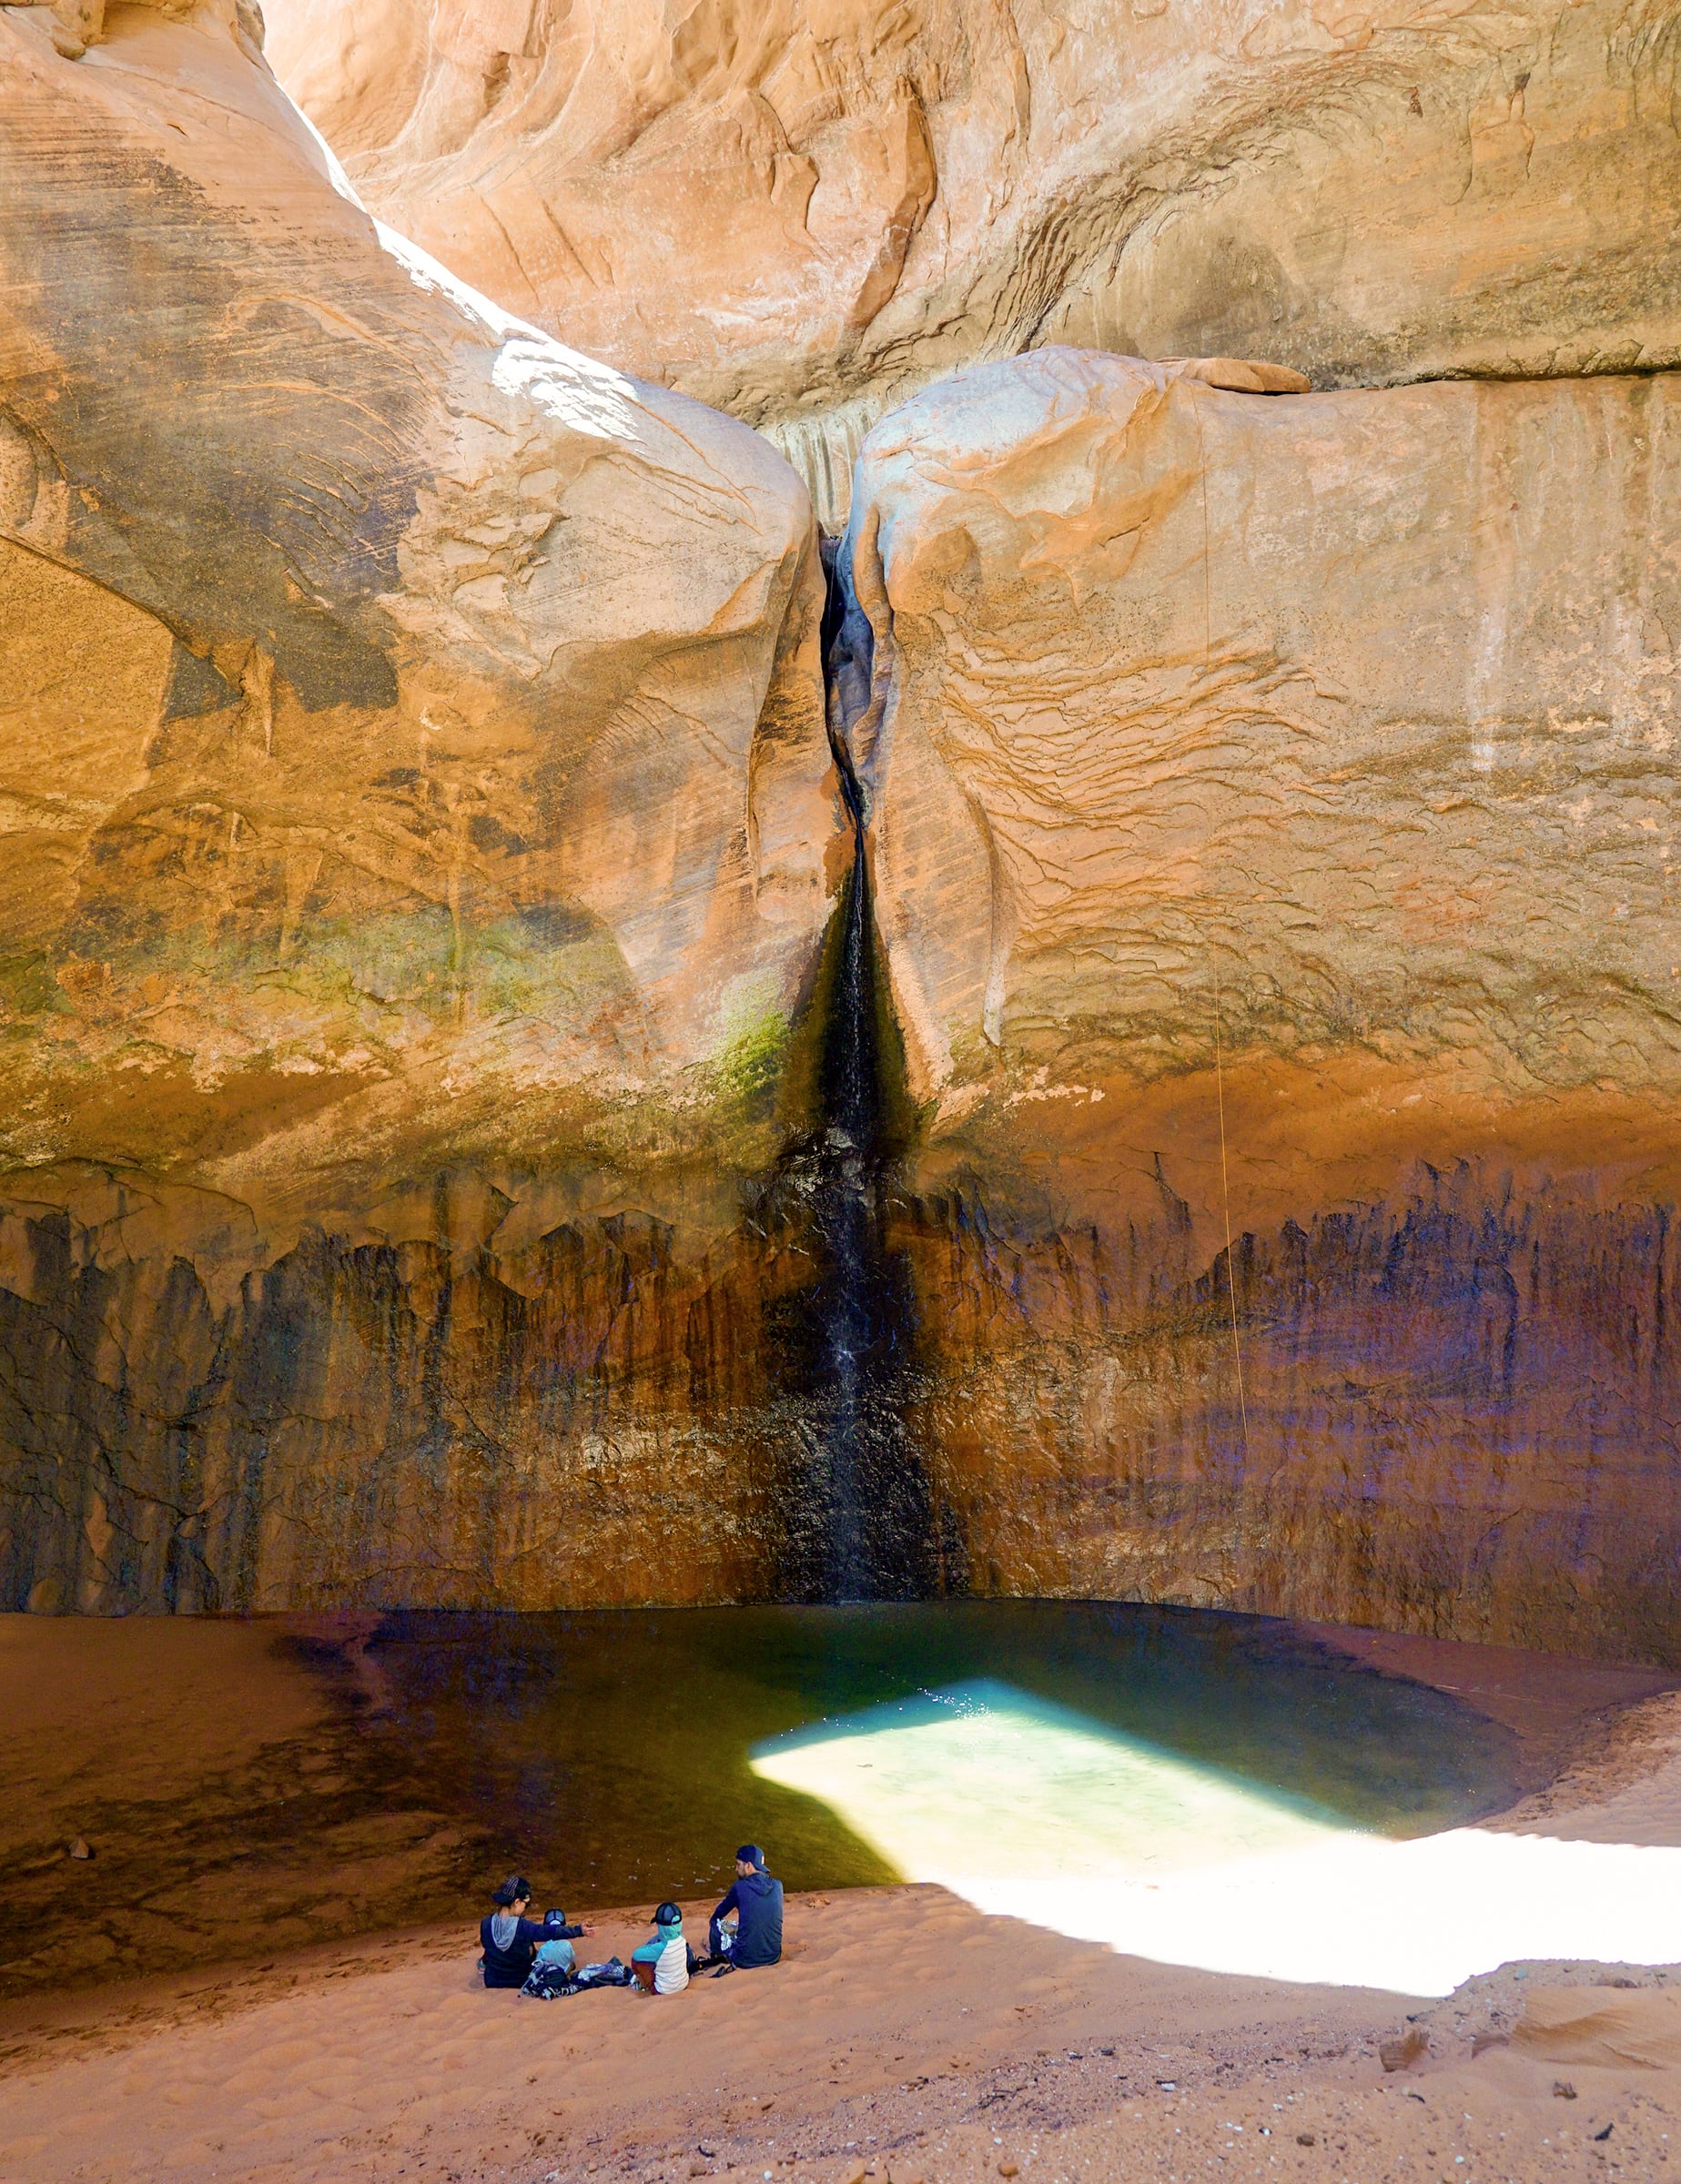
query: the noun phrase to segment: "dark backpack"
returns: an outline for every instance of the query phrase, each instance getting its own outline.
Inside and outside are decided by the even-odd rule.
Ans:
[[[603,1964],[592,1964],[582,1967],[574,1976],[573,1991],[612,1987],[629,1987],[634,1984],[634,1976],[630,1967],[615,1956]]]
[[[569,1996],[580,1991],[580,1982],[573,1973],[558,1965],[534,1965],[520,1991],[524,1996],[545,2000]]]

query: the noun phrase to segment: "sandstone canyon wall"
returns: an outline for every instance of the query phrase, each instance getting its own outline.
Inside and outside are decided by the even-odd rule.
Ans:
[[[0,1599],[45,1606],[211,1605],[359,1594],[501,1599],[649,1591],[650,1509],[663,1509],[671,1566],[728,1587],[740,1496],[684,1485],[734,1462],[765,1401],[745,1209],[781,1148],[775,1115],[791,1033],[843,866],[816,653],[823,590],[807,499],[791,470],[746,427],[577,355],[480,299],[371,221],[261,62],[249,16],[114,9],[85,57],[46,11],[0,10],[0,707],[5,845],[0,1087],[5,1180]]]
[[[269,0],[270,49],[281,78],[341,154],[375,208],[501,302],[615,364],[684,389],[770,430],[806,475],[825,522],[844,522],[852,454],[865,427],[904,393],[963,362],[1064,340],[1142,355],[1264,354],[1332,387],[1432,377],[1646,369],[1681,362],[1681,302],[1673,238],[1681,210],[1681,152],[1674,122],[1681,29],[1671,0]]]
[[[1675,834],[1681,622],[1681,379],[1664,376],[1262,397],[1217,390],[1188,370],[1052,348],[945,381],[882,421],[864,445],[849,541],[855,675],[848,733],[868,796],[875,895],[915,1092],[933,1110],[896,1218],[922,1312],[924,1376],[915,1417],[982,1586],[1173,1599],[1382,1622],[1514,1643],[1674,1654],[1681,1491],[1676,1198],[1681,1174],[1681,975]]]
[[[274,77],[243,0],[153,7],[60,0],[0,20],[0,1604],[93,1611],[401,1603],[520,1607],[846,1592],[851,1531],[888,1522],[878,1589],[1111,1594],[1304,1613],[1546,1646],[1681,1660],[1676,1224],[1681,970],[1673,876],[1681,532],[1675,12],[1585,0],[1470,5],[876,0],[272,6],[277,66],[369,197],[439,257],[379,226]]]

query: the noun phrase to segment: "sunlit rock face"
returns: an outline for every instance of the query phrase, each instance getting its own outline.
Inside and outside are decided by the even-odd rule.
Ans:
[[[268,0],[270,51],[279,75],[382,214],[500,302],[613,363],[678,386],[772,430],[808,473],[825,519],[845,515],[849,461],[863,427],[907,389],[965,360],[1062,340],[1154,356],[1262,352],[1335,386],[1466,371],[1494,375],[1646,368],[1680,361],[1681,300],[1670,238],[1681,208],[1681,157],[1671,121],[1677,54],[1670,6],[1609,0],[1504,0],[1491,7],[1391,0],[715,0],[664,9],[636,0],[529,0],[441,9],[416,0]]]
[[[513,1606],[764,1597],[818,1566],[837,1390],[865,1387],[927,1512],[928,1585],[1200,1601],[1594,1651],[1677,1656],[1677,933],[1671,882],[1678,610],[1675,41],[1666,11],[1523,0],[1504,8],[931,5],[357,8],[278,0],[277,63],[370,196],[451,268],[377,227],[267,67],[251,8],[0,7],[0,1602],[96,1611],[389,1602]],[[860,782],[891,1010],[819,953],[848,857],[825,707]],[[846,542],[850,592],[826,701],[817,660],[823,590],[808,495],[755,423],[795,457]],[[868,1251],[824,1253],[823,1162],[867,1176]],[[820,1107],[840,1049],[874,1056],[869,1146]],[[849,990],[872,1036],[829,1038]]]
[[[840,852],[816,650],[823,590],[807,496],[776,452],[744,425],[557,346],[376,228],[261,61],[255,16],[203,5],[186,21],[128,6],[104,21],[0,9],[0,797],[7,844],[0,910],[0,1164],[5,1166],[0,1601],[98,1608],[372,1595],[523,1601],[729,1590],[728,1533],[753,1497],[737,1451],[714,1470],[696,1408],[719,1420],[753,1380],[762,1291],[738,1232],[781,1143],[775,1112],[791,1024],[814,966]],[[683,1475],[718,1491],[684,1502]]]
[[[1053,349],[957,375],[884,420],[864,446],[845,559],[873,634],[873,688],[856,690],[848,733],[866,789],[876,910],[926,1134],[908,1174],[895,1239],[914,1269],[925,1343],[917,1425],[981,1589],[1142,1596],[1315,1614],[1541,1645],[1676,1653],[1681,1393],[1676,1320],[1681,978],[1674,863],[1681,572],[1681,381],[1665,376],[1260,397],[1121,358]]]

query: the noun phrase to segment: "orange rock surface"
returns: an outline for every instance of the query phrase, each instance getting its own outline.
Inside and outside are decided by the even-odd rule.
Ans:
[[[564,1360],[619,1357],[690,1396],[679,1354],[736,1350],[734,1387],[752,1372],[752,1332],[685,1336],[684,1315],[735,1281],[733,1236],[780,1144],[773,1116],[790,1028],[828,915],[835,813],[815,646],[823,589],[807,496],[780,457],[745,426],[570,351],[474,295],[370,218],[262,62],[246,15],[118,9],[81,58],[46,11],[0,10],[0,789],[6,829],[0,1133],[5,1187],[6,1596],[44,1605],[209,1605],[375,1587],[478,1593],[565,1531],[554,1469],[654,1462],[660,1492],[712,1456],[603,1452],[601,1407],[578,1413]],[[598,1511],[591,1585],[646,1591],[610,1520]],[[546,1517],[529,1537],[498,1467],[528,1465]],[[424,1472],[426,1488],[380,1486],[388,1462]],[[527,1401],[551,1407],[528,1437],[510,1421]],[[522,1345],[539,1386],[518,1394]]]
[[[653,8],[637,0],[499,0],[494,6],[269,0],[270,51],[278,74],[384,216],[506,306],[616,364],[683,388],[771,430],[807,475],[825,519],[844,518],[849,462],[864,427],[912,388],[968,359],[1064,339],[1144,355],[1263,354],[1338,386],[1458,372],[1571,372],[1681,361],[1681,303],[1669,239],[1681,205],[1681,160],[1670,118],[1676,62],[1666,6],[1607,0],[754,0]]]
[[[15,872],[8,914],[62,936],[77,963],[47,979],[75,1057],[142,1072],[182,1056],[208,1092],[232,1062],[355,1081],[369,1138],[422,1049],[438,1100],[481,1099],[496,1076],[541,1088],[588,1077],[645,1089],[785,1013],[829,905],[823,864],[831,810],[815,644],[818,582],[805,496],[760,438],[680,397],[628,379],[509,319],[373,225],[236,29],[127,10],[86,62],[62,59],[32,15],[5,14],[11,312],[4,352],[10,710],[35,731],[9,789],[30,864]],[[309,1153],[269,1135],[262,1158],[288,1179]],[[350,1152],[341,1105],[329,1158]],[[141,894],[148,932],[124,930]]]
[[[931,1112],[899,1218],[922,1302],[928,1377],[919,1417],[983,1588],[1166,1597],[1583,1649],[1672,1650],[1680,1364],[1673,1330],[1680,1057],[1675,862],[1681,383],[1664,376],[1257,398],[1129,359],[1051,349],[957,376],[885,419],[864,446],[849,541],[855,651],[873,664],[848,727],[868,794],[875,897],[915,1095]]]
[[[888,1134],[901,1155],[870,1280],[918,1330],[886,1396],[949,1583],[1222,1603],[1529,1644],[1677,1658],[1677,961],[1673,873],[1678,599],[1675,42],[1665,7],[1512,0],[1492,7],[953,0],[451,8],[274,0],[271,74],[254,7],[56,4],[0,13],[0,1600],[46,1609],[736,1598],[783,1586],[822,1412],[822,1114],[831,915],[851,853],[825,719],[864,787],[872,889],[906,1073]],[[824,692],[815,498],[852,585]]]

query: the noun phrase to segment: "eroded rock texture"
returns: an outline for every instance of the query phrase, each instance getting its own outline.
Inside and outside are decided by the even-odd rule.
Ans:
[[[729,1583],[697,1535],[680,1577],[625,1576],[609,1506],[623,1491],[645,1563],[656,1503],[678,1534],[702,1522],[677,1481],[707,1461],[679,1420],[739,1401],[756,1353],[738,1231],[778,1151],[777,1087],[845,844],[837,831],[816,650],[823,590],[808,501],[793,471],[748,428],[573,353],[478,298],[370,220],[260,60],[254,17],[228,8],[76,18],[0,8],[0,806],[6,832],[0,906],[0,1148],[8,1165],[0,1599],[97,1607],[360,1596],[549,1600],[582,1587],[565,1545],[588,1482],[600,1597]],[[546,1512],[534,1530],[502,1473],[511,1464]]]
[[[851,531],[850,739],[868,791],[875,896],[914,1087],[934,1114],[897,1221],[922,1305],[926,1380],[917,1421],[983,1586],[1155,1597],[1329,1615],[1524,1643],[1676,1654],[1681,1400],[1676,1307],[1681,1014],[1675,827],[1681,575],[1681,381],[1666,376],[1266,397],[1224,392],[1185,371],[1053,349],[931,388],[875,430],[861,458]]]
[[[5,1357],[4,1552],[9,1605],[94,1612],[370,1603],[526,1608],[762,1597],[776,1589],[809,1418],[780,1370],[777,1310],[810,1277],[798,1224],[752,1221],[721,1192],[710,1228],[690,1194],[669,1220],[641,1211],[532,1220],[476,1177],[439,1178],[430,1218],[372,1239],[313,1229],[276,1255],[244,1208],[130,1174],[59,1169],[8,1178],[0,1280],[0,1350]],[[508,1231],[500,1249],[475,1242],[473,1218]]]
[[[280,66],[375,197],[497,305],[373,222],[266,68],[249,7],[0,7],[0,1601],[87,1610],[400,1602],[522,1606],[796,1592],[830,1563],[838,1475],[927,1520],[902,1562],[941,1584],[1212,1602],[1549,1645],[1681,1657],[1676,1305],[1681,968],[1672,875],[1681,431],[1676,363],[1674,20],[1656,5],[1039,6],[1037,0],[687,6],[278,7]],[[829,921],[848,862],[817,660],[823,589],[807,496],[750,420],[793,451],[837,517],[864,428],[954,360],[1028,349],[917,392],[874,427],[857,470],[827,716],[861,787],[893,1011]]]
[[[1676,363],[1681,311],[1671,238],[1681,210],[1681,157],[1674,124],[1678,23],[1672,0],[713,0],[666,9],[638,0],[506,0],[466,8],[419,0],[269,0],[271,48],[280,75],[382,213],[498,300],[613,362],[684,388],[772,430],[809,476],[825,520],[844,519],[850,460],[864,426],[906,390],[964,360],[1064,339],[1150,356],[1264,353],[1334,386],[1451,373],[1584,372]]]

